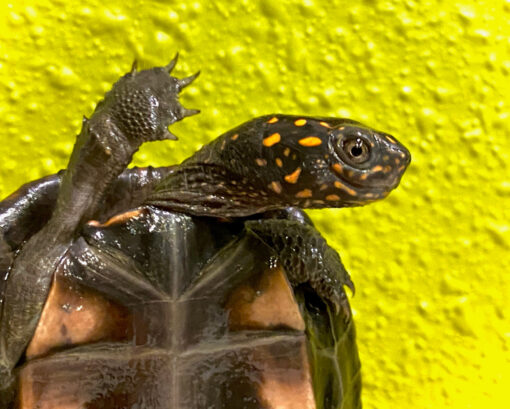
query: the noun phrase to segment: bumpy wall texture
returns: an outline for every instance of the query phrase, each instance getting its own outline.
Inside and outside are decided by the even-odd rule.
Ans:
[[[202,109],[202,114],[172,128],[181,141],[150,144],[141,150],[134,163],[160,165],[177,162],[223,131],[256,115],[274,112],[348,116],[394,134],[411,149],[413,162],[399,189],[386,200],[364,208],[311,212],[312,216],[333,246],[340,252],[359,290],[352,300],[358,327],[364,382],[364,404],[367,409],[421,408],[509,408],[510,394],[510,1],[390,1],[376,0],[192,1],[2,0],[0,7],[0,118],[1,196],[5,196],[20,184],[64,167],[84,114],[89,114],[100,97],[137,57],[145,67],[165,63],[178,49],[182,52],[177,74],[184,75],[202,69],[202,76],[183,96],[184,106]]]

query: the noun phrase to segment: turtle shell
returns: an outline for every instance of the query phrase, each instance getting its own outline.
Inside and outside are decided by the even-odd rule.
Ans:
[[[250,409],[332,409],[360,408],[360,369],[353,322],[334,313],[306,284],[292,289],[272,249],[243,227],[243,223],[193,217],[146,206],[116,216],[103,223],[90,221],[59,264],[41,317],[22,364],[17,369],[18,389],[16,406],[20,408],[61,409],[81,408]]]

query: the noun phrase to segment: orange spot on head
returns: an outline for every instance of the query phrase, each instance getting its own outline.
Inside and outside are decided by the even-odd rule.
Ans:
[[[351,195],[354,196],[358,195],[356,194],[358,193],[354,190],[346,186],[340,182],[339,181],[335,181],[334,184],[336,188],[341,189],[345,191]]]
[[[276,193],[278,193],[278,194],[282,192],[282,187],[280,183],[276,181],[273,181],[269,186],[270,189],[272,190]]]
[[[261,158],[259,158],[255,159],[255,160],[258,166],[265,166],[267,165],[267,161],[266,160]]]
[[[283,165],[283,163],[281,159],[280,158],[276,158],[275,161],[277,166],[281,168]]]
[[[239,134],[235,134],[231,136],[232,141],[233,140],[236,140],[239,136]]]
[[[368,175],[368,173],[364,173],[360,176],[360,180],[364,181],[365,180],[367,179]]]
[[[319,190],[322,191],[327,189],[328,187],[328,185],[327,184],[323,184],[321,185]]]
[[[300,145],[307,147],[311,147],[318,146],[322,144],[322,140],[320,138],[313,136],[309,136],[304,138],[303,138],[298,141]]]
[[[337,173],[337,174],[342,175],[343,171],[343,167],[338,163],[336,163],[332,165],[333,170]]]
[[[281,138],[280,134],[278,133],[274,133],[269,136],[263,139],[263,145],[267,147],[270,147],[280,142]]]
[[[336,201],[340,200],[340,197],[338,195],[334,194],[331,194],[326,196],[326,200],[331,201]]]
[[[331,124],[330,126],[327,122],[322,121],[318,123],[320,124],[320,125],[327,128],[331,128]]]
[[[278,118],[277,117],[273,117],[266,122],[272,124],[277,122],[278,120]]]
[[[289,183],[295,184],[297,182],[300,175],[302,169],[299,166],[295,171],[288,175],[284,176],[285,181]]]
[[[312,191],[309,189],[305,189],[298,192],[297,192],[295,196],[298,198],[307,198],[312,197]]]
[[[303,126],[307,123],[306,119],[297,119],[294,123],[295,126]]]
[[[383,167],[380,165],[378,165],[374,167],[370,170],[373,172],[378,172],[383,170]]]
[[[290,153],[290,148],[287,147],[287,149],[286,147],[283,153],[285,157],[288,157]]]

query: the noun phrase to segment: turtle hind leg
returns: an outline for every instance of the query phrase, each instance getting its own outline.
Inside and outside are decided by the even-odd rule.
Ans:
[[[245,223],[246,228],[254,233],[275,251],[279,260],[283,267],[291,284],[295,287],[306,282],[325,301],[332,306],[338,315],[342,310],[345,320],[350,320],[351,312],[345,291],[343,287],[347,286],[354,292],[354,286],[336,251],[328,245],[326,241],[315,228],[304,220],[272,219],[264,219],[260,220],[252,220]]]

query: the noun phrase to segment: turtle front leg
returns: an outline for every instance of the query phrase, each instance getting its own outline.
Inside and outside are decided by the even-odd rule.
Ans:
[[[50,220],[41,230],[30,238],[17,255],[7,280],[0,320],[0,400],[7,395],[13,378],[12,371],[30,340],[36,326],[50,287],[53,273],[80,228],[101,207],[101,201],[111,188],[117,178],[130,162],[133,155],[144,142],[167,139],[176,139],[167,129],[169,125],[199,111],[184,109],[178,100],[178,93],[194,79],[196,75],[181,80],[169,75],[176,62],[176,58],[168,65],[138,72],[135,65],[132,70],[118,81],[99,104],[90,119],[84,119],[81,132],[78,137],[67,169],[64,174],[55,209]]]
[[[84,119],[82,128],[63,179],[54,216],[63,220],[70,230],[74,231],[89,219],[96,211],[100,200],[131,161],[133,155],[144,142],[177,138],[168,131],[168,126],[186,117],[200,112],[183,108],[178,99],[179,92],[193,81],[198,74],[180,80],[169,75],[176,62],[176,57],[167,67],[158,67],[138,72],[135,63],[131,72],[122,77],[105,96],[104,100],[99,103],[90,119]]]
[[[354,293],[354,286],[348,273],[345,269],[337,252],[328,245],[326,241],[308,220],[306,216],[295,217],[294,213],[287,214],[293,219],[271,219],[254,220],[245,222],[246,228],[254,233],[268,245],[276,251],[278,259],[282,265],[292,286],[307,283],[327,303],[331,305],[338,315],[341,309],[344,317],[349,321],[351,313],[344,287],[349,287]]]

